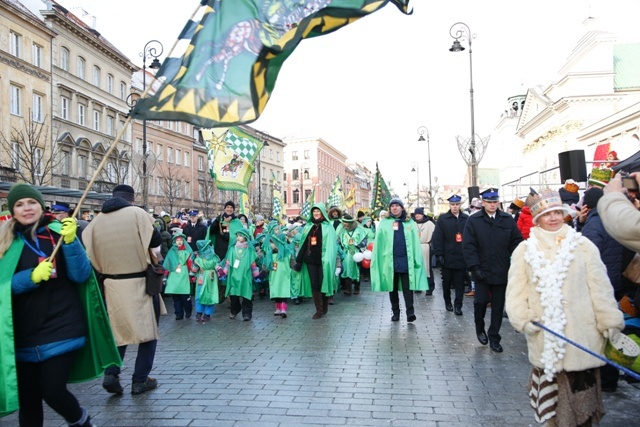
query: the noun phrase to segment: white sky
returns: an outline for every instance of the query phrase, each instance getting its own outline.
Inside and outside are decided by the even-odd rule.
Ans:
[[[421,186],[428,185],[428,163],[426,143],[418,143],[418,126],[429,128],[432,177],[442,184],[462,184],[466,168],[457,148],[456,135],[470,136],[469,53],[449,53],[453,40],[449,34],[450,26],[459,21],[465,22],[477,36],[473,42],[473,73],[476,133],[483,137],[489,135],[497,124],[510,96],[526,93],[527,88],[538,84],[547,85],[556,79],[555,75],[584,31],[581,23],[590,15],[606,21],[606,14],[616,15],[612,20],[617,30],[635,29],[634,17],[640,16],[640,0],[497,0],[477,1],[413,0],[414,14],[406,17],[392,5],[332,34],[303,41],[283,66],[270,101],[261,117],[251,125],[276,137],[319,136],[347,155],[349,160],[364,163],[374,171],[377,160],[384,178],[401,195],[404,181],[415,189],[417,175],[411,172],[412,162],[418,162]],[[157,38],[165,45],[165,55],[200,1],[194,0],[58,0],[65,6],[78,4],[97,17],[97,30],[136,64],[142,65],[139,54],[147,41]],[[484,158],[479,168],[509,160]],[[26,4],[36,4],[36,8],[44,8],[40,0],[21,0]]]

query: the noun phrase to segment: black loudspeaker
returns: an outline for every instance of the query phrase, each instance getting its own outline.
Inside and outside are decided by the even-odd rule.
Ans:
[[[472,187],[468,187],[468,195],[469,199],[468,200],[470,204],[472,200],[474,198],[479,198],[480,196],[479,187],[477,186],[470,186]]]
[[[584,150],[573,150],[559,153],[558,156],[561,181],[563,183],[568,179],[572,179],[577,182],[583,182],[587,181],[587,174]]]

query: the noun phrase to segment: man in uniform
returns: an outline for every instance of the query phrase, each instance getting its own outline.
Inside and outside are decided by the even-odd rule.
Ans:
[[[463,234],[469,216],[461,211],[461,196],[453,195],[448,198],[450,210],[439,216],[432,240],[433,251],[438,263],[442,270],[442,280],[443,294],[446,311],[453,311],[457,315],[462,315],[462,308],[464,296],[464,286],[466,270],[466,266],[462,248]],[[451,288],[455,291],[454,306],[451,302]]]
[[[183,229],[183,233],[186,237],[186,241],[195,253],[198,249],[196,243],[199,240],[203,240],[206,238],[207,230],[207,226],[203,224],[202,219],[198,217],[199,212],[197,210],[193,210],[188,213],[189,220]]]
[[[498,210],[499,202],[498,189],[490,188],[481,193],[483,206],[481,211],[470,216],[467,220],[463,235],[462,243],[465,262],[472,275],[475,285],[474,315],[477,338],[482,345],[490,344],[490,349],[498,353],[504,351],[500,343],[501,338],[499,331],[502,323],[511,254],[523,239],[521,234],[510,214]],[[487,336],[484,319],[489,301],[491,305],[491,322]]]

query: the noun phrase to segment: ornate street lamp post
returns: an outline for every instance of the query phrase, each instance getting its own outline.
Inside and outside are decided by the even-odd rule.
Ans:
[[[429,196],[429,209],[431,213],[434,213],[433,208],[434,208],[433,203],[432,180],[431,169],[430,146],[430,137],[428,128],[424,126],[420,126],[418,129],[419,138],[418,141],[421,142],[426,140],[424,136],[426,133],[426,138],[428,153],[428,166],[429,188],[428,192]]]

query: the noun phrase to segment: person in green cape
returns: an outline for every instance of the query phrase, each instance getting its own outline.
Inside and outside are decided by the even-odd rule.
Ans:
[[[257,253],[251,243],[251,235],[248,229],[242,228],[236,231],[235,241],[235,245],[229,249],[225,262],[225,266],[218,269],[219,276],[226,276],[226,296],[230,296],[230,318],[234,320],[238,313],[242,311],[243,321],[250,321],[252,317],[253,278],[258,277],[260,272],[256,264]]]
[[[283,318],[287,318],[287,301],[291,296],[291,263],[292,249],[291,244],[287,241],[285,232],[279,232],[278,227],[272,229],[271,233],[267,234],[263,242],[263,250],[265,258],[265,265],[269,267],[269,285],[270,299],[274,300],[275,306],[274,316],[279,316]]]
[[[287,241],[291,244],[292,255],[294,258],[294,262],[298,254],[301,243],[301,238],[302,234],[300,232],[302,229],[300,225],[294,222],[291,226],[287,234]],[[301,291],[301,273],[291,268],[291,298],[295,305],[299,305],[301,301],[300,293]]]
[[[7,197],[12,218],[3,223],[0,229],[0,359],[0,418],[19,409],[19,425],[24,426],[43,426],[43,401],[66,420],[70,426],[92,426],[89,414],[67,388],[67,383],[90,380],[101,376],[108,365],[122,365],[90,262],[83,246],[76,237],[77,223],[72,217],[59,222],[46,212],[42,194],[29,184],[20,183],[12,186]],[[55,256],[51,258],[54,248],[61,238],[62,243]]]
[[[163,264],[167,274],[167,280],[165,294],[172,295],[174,306],[175,320],[181,320],[186,317],[187,319],[191,318],[193,306],[191,300],[191,289],[189,273],[191,266],[190,256],[193,252],[190,246],[186,242],[186,236],[179,230],[174,233],[172,238],[173,245],[168,252]]]
[[[425,267],[423,262],[419,236],[416,224],[405,211],[403,202],[398,198],[393,198],[389,205],[389,216],[381,220],[376,230],[376,237],[372,253],[371,268],[371,289],[375,292],[388,292],[392,308],[392,321],[398,321],[400,317],[399,297],[398,292],[401,288],[403,293],[407,318],[407,322],[412,322],[416,320],[413,302],[413,291],[425,291],[429,289]]]
[[[337,238],[333,224],[329,221],[324,203],[318,202],[311,207],[311,219],[305,226],[302,232],[300,249],[297,255],[294,270],[302,272],[302,284],[301,295],[307,297],[312,296],[316,310],[311,319],[319,319],[328,312],[328,298],[334,294],[334,277],[339,276],[342,269],[338,253]]]
[[[218,283],[218,278],[216,268],[219,264],[220,260],[213,250],[210,241],[208,239],[196,241],[198,250],[191,255],[191,273],[195,275],[196,284],[195,297],[196,321],[204,324],[210,320],[214,310],[215,304],[219,304]]]
[[[338,242],[341,247],[344,254],[342,263],[343,269],[341,276],[341,281],[343,293],[349,297],[352,293],[352,288],[355,295],[360,294],[360,266],[354,259],[354,254],[363,252],[367,246],[368,238],[367,232],[350,214],[344,214],[342,218],[342,225],[338,227]]]

